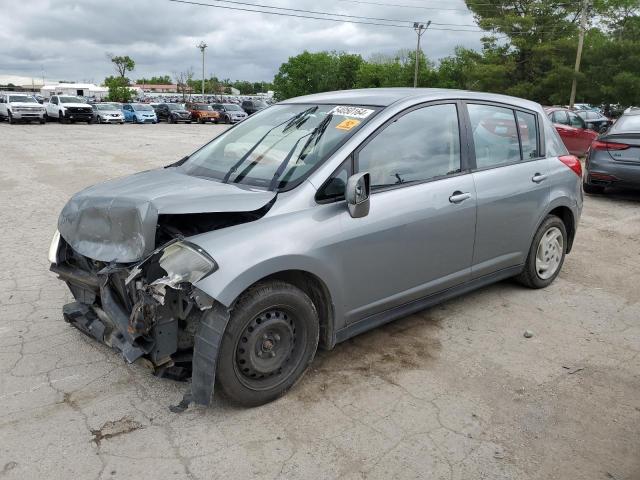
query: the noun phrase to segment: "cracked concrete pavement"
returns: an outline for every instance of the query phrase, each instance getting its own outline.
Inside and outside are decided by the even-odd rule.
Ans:
[[[640,194],[625,192],[603,197],[587,197],[576,243],[558,280],[546,290],[532,291],[506,281],[358,336],[329,352],[320,352],[304,379],[282,399],[257,409],[239,409],[217,395],[211,408],[191,407],[182,414],[172,414],[167,407],[179,403],[186,384],[156,378],[64,323],[60,307],[71,298],[65,286],[48,271],[47,252],[58,213],[70,195],[84,187],[106,179],[170,163],[207,141],[224,127],[207,125],[0,125],[0,319],[0,479],[119,479],[306,478],[530,479],[640,479]],[[535,334],[528,340],[522,336],[527,328]]]

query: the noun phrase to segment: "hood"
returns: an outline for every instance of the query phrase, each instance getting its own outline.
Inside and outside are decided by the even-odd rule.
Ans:
[[[96,110],[96,113],[101,114],[118,114],[122,115],[123,114],[122,110],[118,110],[114,109],[115,110]]]
[[[43,108],[41,104],[37,103],[29,102],[19,102],[11,101],[13,102],[9,102],[9,105],[13,107],[28,107],[39,108],[39,109]]]
[[[277,193],[234,184],[224,184],[217,181],[190,176],[180,173],[173,167],[148,171],[94,185],[74,195],[64,207],[58,221],[58,230],[66,242],[78,253],[98,261],[125,263],[139,261],[155,249],[155,236],[159,215],[204,213],[245,212],[254,211],[266,206]]]
[[[74,107],[91,108],[91,105],[84,103],[62,103],[57,106],[68,107]]]

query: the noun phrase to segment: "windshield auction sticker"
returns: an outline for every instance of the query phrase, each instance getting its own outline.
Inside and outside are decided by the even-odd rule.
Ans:
[[[361,123],[361,122],[362,121],[354,119],[348,118],[336,125],[335,129],[345,130],[347,131],[352,129],[357,126]]]
[[[336,106],[329,112],[330,114],[362,119],[366,118],[372,114],[375,110],[358,107],[350,106]]]

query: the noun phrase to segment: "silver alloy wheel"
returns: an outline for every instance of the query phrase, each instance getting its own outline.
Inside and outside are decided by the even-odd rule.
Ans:
[[[561,262],[564,249],[564,239],[561,231],[556,227],[550,227],[541,238],[537,248],[535,265],[537,274],[540,279],[546,280],[552,277],[557,271]]]

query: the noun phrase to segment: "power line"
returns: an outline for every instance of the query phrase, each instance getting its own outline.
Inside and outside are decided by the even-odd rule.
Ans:
[[[167,0],[171,2],[215,8],[266,14],[271,15],[346,23],[369,25],[398,28],[413,28],[414,21],[373,17],[368,17],[307,10],[273,6],[244,2],[233,0],[211,0],[213,1],[257,8],[248,8],[225,5],[218,5],[200,2],[193,0]],[[476,29],[442,28],[442,26],[447,26],[478,27],[474,25],[447,24],[441,23],[439,27],[431,27],[430,30],[477,33],[483,33],[487,35],[496,35],[491,32],[483,29]],[[533,33],[545,33],[545,30],[537,30],[534,32],[512,32],[507,36],[522,35],[529,35]],[[267,8],[279,11],[260,10],[259,8]],[[279,10],[291,11],[299,13],[285,13]],[[320,17],[315,15],[324,15],[338,18]],[[403,25],[399,23],[411,23],[411,25]],[[389,23],[379,23],[384,21]]]
[[[213,0],[213,1],[233,4],[247,6],[294,12],[319,15],[327,15],[345,18],[350,18],[362,20],[381,21],[386,22],[415,24],[415,20],[408,20],[392,18],[371,17],[359,15],[353,15],[309,10],[277,6],[254,3],[250,3],[236,0]],[[434,25],[450,26],[465,27],[477,27],[477,24],[461,24],[449,23],[429,22]]]
[[[345,16],[347,15],[308,11],[315,15],[344,16],[355,19],[348,19],[321,17],[310,15],[300,15],[298,14],[269,11],[224,5],[217,5],[188,0],[167,0],[171,2],[217,8],[250,12],[281,16],[329,21],[344,23],[349,23],[382,26],[398,28],[413,28],[412,25],[403,25],[396,23],[386,23],[362,21],[356,19],[366,19],[371,17]],[[283,9],[283,7],[276,7],[253,4],[242,2],[238,2],[231,0],[212,0],[226,3],[230,3],[251,6],[262,8]],[[472,30],[444,28],[432,28],[432,30],[453,31],[479,33],[485,32],[483,30]],[[298,9],[285,9],[288,10],[301,11]],[[403,19],[395,22],[405,22]]]

